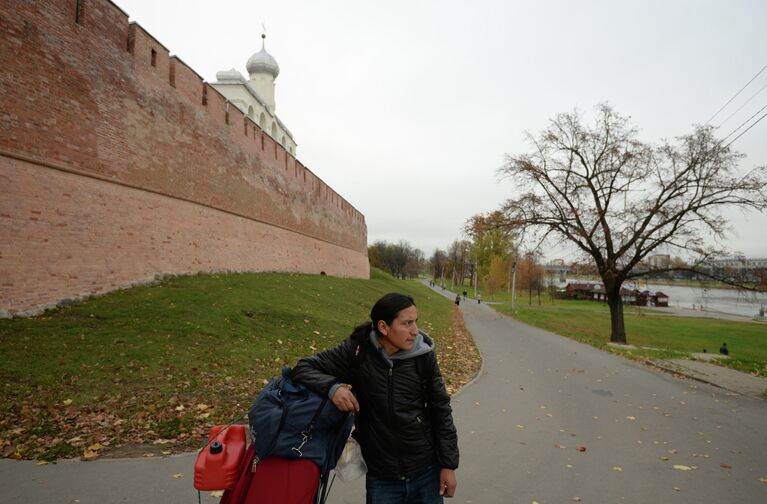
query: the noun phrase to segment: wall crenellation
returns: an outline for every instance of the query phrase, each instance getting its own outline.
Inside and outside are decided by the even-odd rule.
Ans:
[[[241,112],[237,107],[231,106],[227,99],[217,90],[211,86],[179,58],[174,55],[170,55],[169,50],[136,22],[132,20],[129,24],[126,44],[128,48],[128,52],[137,57],[136,45],[138,42],[138,53],[143,55],[143,66],[153,67],[159,75],[168,74],[168,85],[175,88],[187,88],[193,85],[198,88],[203,90],[201,102],[213,116],[218,117],[214,110],[220,110],[223,105],[223,121],[225,125],[239,124],[240,116],[246,125],[243,136],[248,136],[248,128],[252,129],[254,133],[254,140],[258,138],[256,131],[261,133],[262,151],[266,139],[272,140],[275,160],[283,159],[285,163],[285,168],[288,169],[288,158],[292,158],[293,162],[305,169],[280,143],[271,139],[256,122]],[[342,199],[350,208],[351,213],[359,219],[363,215],[319,178],[319,182],[325,186],[329,192]],[[176,78],[176,65],[183,66],[187,71],[179,73],[181,77]],[[216,95],[217,99],[215,105],[211,105],[211,95]],[[152,50],[156,55],[156,62],[152,65]],[[190,98],[189,94],[185,94],[186,99]],[[239,117],[233,118],[233,114]],[[139,62],[142,60],[139,55]]]
[[[156,272],[181,272],[207,270],[253,270],[320,271],[345,276],[366,276],[367,270],[365,217],[181,60],[109,0],[31,2],[10,0],[0,21],[0,43],[12,50],[0,52],[0,105],[0,276],[0,312],[17,312],[50,301],[52,296],[76,298],[154,277]],[[199,240],[178,241],[178,234],[156,222],[158,209],[184,222],[168,222],[201,239],[212,236],[224,251],[199,246]],[[44,293],[33,286],[49,284]],[[57,266],[43,271],[41,264]],[[263,249],[266,242],[276,250]]]

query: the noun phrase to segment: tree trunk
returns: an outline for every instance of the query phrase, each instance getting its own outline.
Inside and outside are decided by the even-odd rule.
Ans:
[[[605,284],[605,288],[607,297],[608,305],[610,309],[611,328],[610,343],[627,344],[625,330],[623,304],[620,294],[621,284],[609,285]]]

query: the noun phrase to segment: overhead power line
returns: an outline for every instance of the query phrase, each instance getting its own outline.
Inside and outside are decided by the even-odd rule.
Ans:
[[[709,123],[725,108],[749,85],[767,68],[766,64],[755,76],[750,80],[733,96],[715,113],[705,122],[705,125]]]
[[[745,130],[736,137],[725,146],[725,148],[727,147],[737,140],[753,127],[766,117],[767,117],[767,113],[765,113]]]
[[[760,113],[767,108],[767,105],[763,107],[755,113],[733,130],[726,136],[721,139],[720,143],[722,142],[731,136],[752,119]]]
[[[720,123],[719,126],[720,127],[741,110],[754,98],[758,95],[765,89],[767,88],[767,82],[755,93],[747,100],[736,110]]]

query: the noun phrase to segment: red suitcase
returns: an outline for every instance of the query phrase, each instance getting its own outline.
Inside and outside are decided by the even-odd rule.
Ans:
[[[240,466],[239,477],[233,488],[225,492],[220,504],[313,504],[320,484],[320,469],[314,462],[304,459],[289,459],[270,457],[259,461],[253,473],[253,461],[255,457],[255,450],[250,446]]]

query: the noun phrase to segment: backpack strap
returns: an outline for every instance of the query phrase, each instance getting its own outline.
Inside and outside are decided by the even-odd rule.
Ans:
[[[320,405],[314,414],[309,424],[305,430],[301,432],[302,439],[300,445],[296,447],[291,447],[292,451],[296,453],[300,457],[304,456],[300,449],[311,439],[312,439],[312,435],[316,421],[322,412],[324,408],[328,401],[328,397],[324,395]]]

